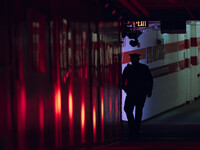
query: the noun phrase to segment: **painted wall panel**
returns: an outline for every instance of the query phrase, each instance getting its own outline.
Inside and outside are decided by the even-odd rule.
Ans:
[[[164,48],[165,56],[164,54],[164,59],[158,60],[147,64],[147,59],[148,55],[140,60],[141,63],[145,63],[149,66],[154,77],[154,81],[153,92],[152,97],[147,99],[144,109],[143,120],[165,111],[172,108],[184,103],[189,100],[189,101],[200,95],[199,86],[195,83],[199,83],[199,79],[197,79],[197,74],[196,69],[199,65],[192,65],[190,56],[197,56],[198,45],[193,48],[188,45],[188,41],[190,43],[192,36],[199,34],[198,29],[199,29],[196,23],[187,24],[187,34],[161,34],[159,30],[148,30],[139,37],[141,47],[136,47],[130,48],[130,45],[126,47],[122,47],[122,52],[128,52],[131,50],[137,50],[142,48],[146,48],[150,46],[155,46],[158,38],[163,40]],[[122,108],[123,108],[125,98],[125,94],[122,90]],[[127,120],[126,115],[122,109],[122,120]],[[122,64],[122,71],[127,64],[127,63]],[[126,46],[130,40],[126,37],[125,42],[126,40]],[[162,74],[159,76],[155,75],[157,74]],[[189,65],[187,65],[188,63],[189,60]]]

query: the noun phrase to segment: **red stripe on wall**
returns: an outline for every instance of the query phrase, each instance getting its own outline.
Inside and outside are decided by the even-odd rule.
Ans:
[[[198,56],[191,56],[191,64],[195,66],[196,65],[198,65]]]
[[[193,37],[195,38],[191,38],[191,47],[195,47],[199,45],[198,44],[197,40],[198,42],[197,37]]]
[[[189,68],[190,60],[191,59],[187,58],[185,60],[185,68]]]
[[[185,40],[183,41],[179,41],[179,50],[184,50],[185,48]]]
[[[185,69],[185,60],[181,60],[183,61],[179,61],[179,65],[180,69],[181,70]]]
[[[165,53],[170,53],[177,52],[179,50],[178,43],[179,42],[175,42],[173,43],[169,43],[164,45]]]
[[[189,49],[190,47],[190,43],[189,45],[190,40],[189,39],[185,39],[187,40],[184,40],[185,45],[185,49]]]
[[[145,59],[146,57],[146,48],[141,49],[135,50],[134,50],[126,52],[124,52],[122,56],[123,56],[123,63],[122,61],[123,65],[125,63],[129,63],[130,62],[130,58],[129,54],[137,53],[141,54],[140,59]]]

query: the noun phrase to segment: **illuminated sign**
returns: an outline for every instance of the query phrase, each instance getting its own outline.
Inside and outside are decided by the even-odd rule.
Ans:
[[[148,21],[135,21],[135,27],[148,27]]]

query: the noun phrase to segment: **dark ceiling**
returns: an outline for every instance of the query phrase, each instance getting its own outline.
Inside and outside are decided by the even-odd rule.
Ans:
[[[182,18],[188,20],[200,20],[200,0],[69,0],[46,0],[40,1],[42,0],[30,0],[27,4],[29,8],[37,9],[37,10],[49,13],[50,12],[56,15],[61,15],[69,19],[78,20],[102,20],[102,21],[106,20],[111,21],[120,19],[127,20],[136,20],[140,19],[157,20],[161,20],[167,18],[172,18],[177,19]]]
[[[172,19],[178,19],[195,20],[199,20],[200,18],[200,1],[198,0],[115,0],[111,1],[107,1],[109,4],[109,2],[113,2],[115,7],[120,11],[124,19],[127,20],[134,19],[132,20],[143,19],[153,20]]]

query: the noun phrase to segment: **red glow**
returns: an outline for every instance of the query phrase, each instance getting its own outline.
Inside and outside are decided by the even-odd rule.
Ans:
[[[65,76],[67,79],[69,76],[69,72],[67,72]]]
[[[19,115],[18,120],[18,128],[19,132],[20,132],[25,129],[26,117],[26,98],[25,89],[24,85],[20,85],[20,83],[18,83],[18,88],[20,91],[19,90],[18,105],[18,117]]]
[[[81,143],[85,143],[85,81],[83,78],[81,81]],[[82,67],[81,69],[83,70]]]
[[[109,106],[110,118],[111,120],[112,116],[111,117],[112,114],[112,105],[111,96],[109,96]]]
[[[11,110],[11,100],[9,99],[7,103],[7,112],[8,120],[7,121],[9,130],[10,129],[12,129],[12,123]]]
[[[40,130],[41,134],[43,134],[44,128],[44,111],[43,100],[44,99],[40,98],[39,105],[39,120]]]
[[[83,78],[82,77],[83,73],[83,69],[81,67],[78,72],[79,72],[79,77]]]
[[[103,27],[103,22],[99,22],[99,27]]]
[[[60,87],[55,86],[55,134],[56,138],[55,136],[56,141],[56,145],[57,149],[59,146],[60,148],[62,144],[61,143],[62,140],[60,139],[62,138],[61,135],[61,92]]]
[[[104,141],[104,105],[103,92],[103,88],[101,88],[101,140]]]
[[[73,118],[73,103],[72,96],[72,92],[70,90],[69,95],[69,119],[72,120]]]
[[[69,86],[69,91],[68,100],[68,104],[69,118],[69,142],[71,146],[73,143],[73,99],[72,92],[72,88],[73,87]]]
[[[116,10],[114,10],[113,9],[112,14],[115,14],[116,12]]]
[[[65,84],[69,76],[69,72],[67,72],[63,78],[64,82]]]
[[[58,88],[55,93],[55,111],[56,115],[59,115],[60,117],[61,113],[61,93],[60,88]]]
[[[93,107],[93,141],[95,144],[96,140],[96,109],[94,105]]]
[[[44,135],[43,137],[44,131],[44,112],[43,99],[44,98],[40,97],[39,102],[39,121],[40,135],[40,144],[43,145],[44,143]]]
[[[85,105],[84,100],[81,105],[81,142],[84,143],[85,141]]]
[[[120,16],[119,19],[120,20],[124,17]],[[121,25],[120,24],[120,26],[121,26]]]
[[[85,77],[87,80],[87,65],[85,68]]]
[[[109,4],[108,2],[105,6],[106,9],[109,5]]]

